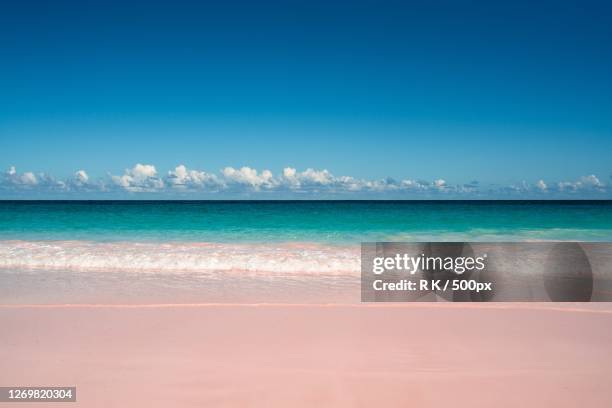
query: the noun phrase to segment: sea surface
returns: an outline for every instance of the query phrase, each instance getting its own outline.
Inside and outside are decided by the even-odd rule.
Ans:
[[[267,243],[272,242],[312,242],[330,244],[352,244],[364,241],[492,241],[557,240],[612,241],[612,201],[0,201],[0,240],[63,240],[161,242]]]
[[[0,201],[0,303],[152,303],[247,301],[359,301],[360,242],[385,241],[421,242],[429,241],[612,241],[612,201]]]

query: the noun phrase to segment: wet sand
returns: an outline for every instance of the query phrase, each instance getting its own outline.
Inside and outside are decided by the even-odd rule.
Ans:
[[[78,407],[251,407],[368,407],[372,406],[423,407],[451,406],[456,407],[609,407],[612,402],[612,314],[609,307],[586,305],[580,308],[550,304],[463,305],[459,304],[349,305],[211,305],[143,306],[0,306],[0,385],[77,385],[77,403],[50,405]],[[22,403],[18,407],[42,405]]]

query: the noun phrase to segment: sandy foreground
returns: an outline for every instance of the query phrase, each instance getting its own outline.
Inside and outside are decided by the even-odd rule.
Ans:
[[[135,306],[0,306],[0,385],[77,385],[77,403],[51,403],[50,406],[115,407],[253,407],[359,407],[378,406],[425,407],[433,406],[474,407],[609,407],[612,403],[612,314],[609,307],[582,310],[548,305],[469,305],[453,304],[357,305],[196,305],[143,307]],[[43,405],[19,403],[19,407]]]

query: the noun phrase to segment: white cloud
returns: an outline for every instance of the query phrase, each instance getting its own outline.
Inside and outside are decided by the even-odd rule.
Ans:
[[[70,177],[64,180],[58,180],[47,174],[28,171],[21,173],[12,165],[0,176],[0,197],[8,193],[23,194],[45,193],[57,194],[85,193],[122,195],[121,192],[167,194],[170,198],[174,194],[220,194],[219,197],[248,194],[257,198],[257,194],[274,193],[279,197],[289,198],[293,196],[319,198],[343,197],[402,198],[434,198],[438,197],[457,198],[539,198],[543,197],[558,198],[597,197],[608,198],[612,192],[607,185],[594,175],[582,176],[575,181],[545,182],[541,179],[533,183],[523,182],[507,186],[482,185],[476,181],[465,184],[450,184],[442,178],[430,181],[388,178],[373,180],[352,177],[347,175],[336,176],[326,169],[319,170],[311,168],[301,171],[287,166],[277,176],[268,170],[259,171],[250,167],[233,168],[227,167],[217,174],[189,168],[181,164],[161,177],[154,165],[138,163],[123,174],[94,179],[83,169],[77,171]]]
[[[107,187],[103,180],[92,180],[85,170],[82,169],[75,172],[71,178],[65,180],[63,188],[69,191],[74,192],[105,192],[107,189]]]
[[[283,169],[283,177],[285,177],[287,179],[294,179],[298,171],[294,168],[287,167]]]
[[[353,180],[348,180],[348,178],[343,178],[337,179],[327,170],[317,170],[309,168],[302,172],[298,172],[295,168],[287,167],[284,168],[280,183],[283,186],[290,189],[295,190],[303,188],[308,188],[324,186],[330,186],[334,184],[342,184],[349,183]]]
[[[536,188],[543,192],[545,192],[547,190],[547,186],[545,182],[544,181],[540,179],[536,184]]]
[[[325,169],[319,171],[309,168],[299,175],[299,177],[303,182],[318,185],[329,185],[333,183],[335,179],[329,171]]]
[[[76,181],[77,182],[81,184],[87,184],[89,179],[89,177],[85,171],[83,170],[79,170],[75,173],[74,178]]]
[[[10,166],[8,170],[5,173],[5,182],[11,184],[15,186],[26,187],[31,187],[37,185],[39,181],[36,175],[31,172],[27,172],[19,174],[14,166]]]
[[[437,179],[439,180],[435,180],[433,184],[434,184],[434,186],[440,190],[442,190],[446,188],[446,181],[442,179]]]
[[[215,191],[223,187],[223,183],[215,175],[204,172],[205,171],[189,170],[185,165],[179,165],[173,170],[169,171],[165,181],[168,186],[178,189],[186,190],[193,189],[207,189]]]
[[[594,175],[587,175],[589,176],[585,176],[581,177],[580,182],[583,186],[590,188],[599,188],[603,187],[603,183]]]
[[[273,176],[272,172],[268,170],[264,170],[260,173],[255,169],[246,166],[239,169],[235,169],[232,167],[227,167],[223,169],[222,173],[228,183],[233,184],[239,184],[249,186],[256,191],[260,190],[262,187],[268,189],[272,188],[278,184],[277,180]]]
[[[30,171],[19,173],[15,166],[10,166],[8,170],[4,173],[0,179],[0,189],[4,190],[45,191],[61,190],[65,188],[65,182],[56,180],[54,177],[43,173],[36,174]]]
[[[24,184],[27,185],[34,185],[38,184],[38,181],[35,175],[31,172],[26,172],[19,176],[19,181]]]
[[[122,176],[111,176],[112,182],[117,186],[129,192],[153,192],[163,189],[164,185],[164,181],[157,176],[157,172],[154,165],[145,165],[138,163],[131,169],[126,169]]]
[[[575,192],[586,191],[597,191],[604,192],[607,186],[600,181],[595,175],[589,175],[587,176],[583,176],[578,180],[573,182],[569,181],[559,182],[557,185],[559,191]]]

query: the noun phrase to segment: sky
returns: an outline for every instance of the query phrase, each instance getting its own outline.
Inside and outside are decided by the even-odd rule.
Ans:
[[[39,1],[1,2],[0,8],[0,198],[136,198],[140,197],[249,198],[612,198],[612,3],[604,1],[545,2],[431,1],[304,1],[260,2],[149,1],[145,2]]]

